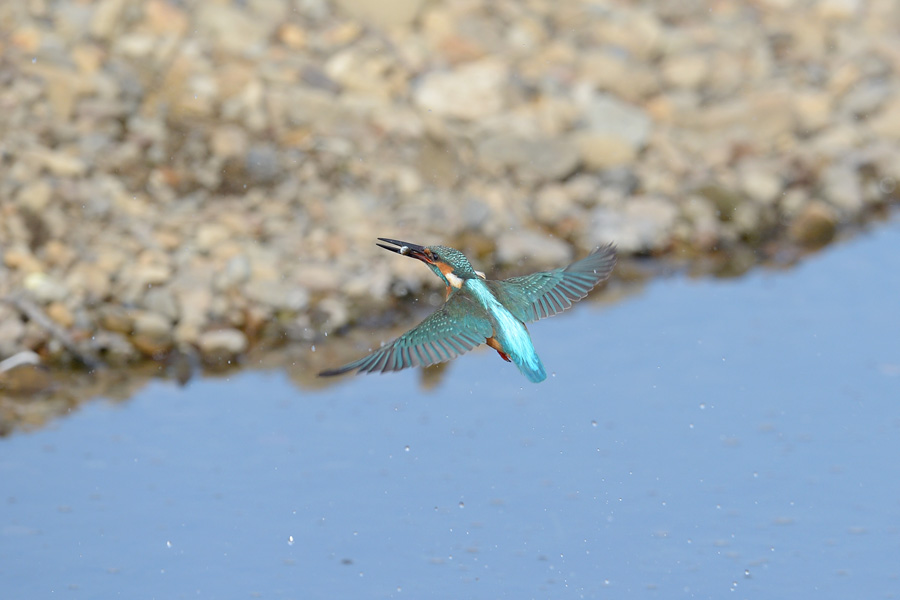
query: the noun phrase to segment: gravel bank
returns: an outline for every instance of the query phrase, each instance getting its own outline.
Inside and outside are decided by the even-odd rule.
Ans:
[[[752,2],[658,2],[346,0],[262,0],[206,2],[50,0],[0,4],[0,299],[0,359],[19,356],[5,374],[42,362],[120,365],[188,353],[211,365],[227,364],[263,342],[279,339],[313,341],[390,307],[394,296],[421,290],[431,275],[412,261],[393,260],[372,245],[378,235],[460,247],[483,268],[525,271],[564,263],[603,242],[616,241],[623,255],[667,255],[686,260],[715,253],[759,259],[776,247],[821,245],[897,200],[900,163],[900,5],[894,0],[759,0]],[[0,373],[0,388],[16,388]]]

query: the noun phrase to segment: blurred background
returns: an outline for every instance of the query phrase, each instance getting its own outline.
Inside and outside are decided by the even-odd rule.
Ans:
[[[900,173],[900,7],[892,0],[777,0],[693,2],[610,1],[242,0],[184,1],[36,0],[0,6],[0,298],[0,359],[33,350],[44,362],[124,365],[196,352],[206,364],[224,364],[263,343],[312,342],[362,323],[383,326],[396,297],[421,292],[431,273],[410,261],[391,260],[372,245],[378,236],[459,247],[486,272],[504,274],[561,266],[605,242],[616,241],[622,255],[664,258],[700,273],[739,274],[762,261],[790,262],[804,249],[821,246],[841,232],[880,217],[897,196]]]
[[[900,473],[889,457],[900,454],[900,318],[900,231],[894,209],[900,194],[900,5],[896,0],[208,0],[28,0],[0,3],[0,533],[0,577],[10,598],[111,596],[333,598],[723,597],[899,597]],[[353,360],[408,329],[442,302],[444,291],[427,268],[376,248],[377,236],[457,247],[492,279],[562,266],[611,241],[618,245],[619,262],[611,280],[570,312],[529,327],[550,378],[532,386],[493,352],[477,351],[435,369],[323,381],[315,373]]]

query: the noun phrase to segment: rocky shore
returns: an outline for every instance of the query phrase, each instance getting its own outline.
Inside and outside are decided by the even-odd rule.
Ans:
[[[91,369],[190,356],[207,365],[228,365],[259,345],[295,341],[312,344],[371,315],[384,315],[397,297],[422,290],[431,275],[412,261],[393,260],[373,246],[376,235],[459,247],[486,271],[519,272],[564,264],[601,243],[615,240],[623,256],[671,256],[685,262],[713,255],[746,268],[783,248],[825,245],[840,229],[864,222],[898,200],[900,171],[900,7],[895,0],[775,0],[698,2],[425,0],[266,0],[191,2],[168,0],[48,0],[0,5],[0,360],[15,358],[0,368],[0,394],[42,388],[10,383],[9,372],[34,364],[85,364]]]

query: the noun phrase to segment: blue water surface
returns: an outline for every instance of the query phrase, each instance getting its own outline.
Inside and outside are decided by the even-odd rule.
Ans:
[[[299,390],[280,372],[246,372],[224,379],[198,380],[183,388],[159,381],[125,403],[96,402],[43,430],[0,439],[0,596],[12,599],[75,598],[449,598],[899,598],[900,592],[900,227],[896,223],[830,248],[788,272],[758,270],[737,281],[672,279],[651,283],[643,294],[613,306],[587,305],[529,327],[551,378],[534,386],[492,352],[474,352],[452,363],[438,388],[424,392],[415,370],[387,376],[349,377],[322,391]]]

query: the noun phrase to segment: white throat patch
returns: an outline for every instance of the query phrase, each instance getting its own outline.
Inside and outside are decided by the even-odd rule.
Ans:
[[[451,272],[443,273],[449,283],[453,288],[460,289],[463,285],[464,281],[462,279]]]

